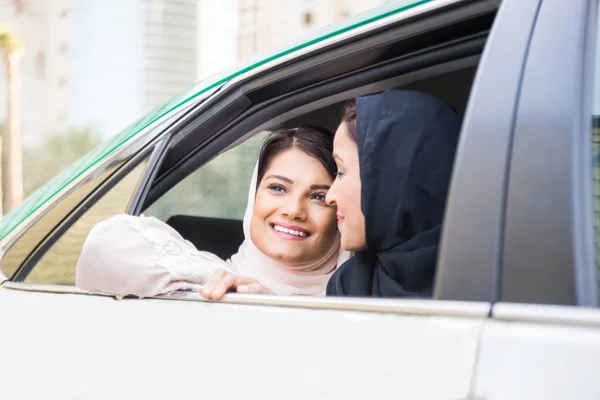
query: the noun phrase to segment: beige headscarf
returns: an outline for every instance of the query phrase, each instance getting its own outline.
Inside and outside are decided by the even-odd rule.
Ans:
[[[198,290],[216,269],[224,268],[240,275],[253,277],[278,295],[324,295],[327,283],[336,268],[348,259],[348,253],[341,250],[339,233],[330,249],[319,260],[302,265],[288,266],[261,253],[251,240],[250,227],[256,191],[257,167],[255,168],[250,185],[243,225],[245,239],[236,254],[226,261],[211,253],[198,250],[167,224],[153,217],[118,215],[97,224],[89,233],[76,267],[76,286],[84,290],[115,295],[120,298],[129,295],[141,297],[150,297],[181,290]]]

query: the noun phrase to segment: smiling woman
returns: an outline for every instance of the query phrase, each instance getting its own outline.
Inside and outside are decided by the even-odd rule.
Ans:
[[[318,259],[327,254],[336,239],[335,208],[328,206],[324,200],[335,175],[336,168],[331,155],[331,134],[324,129],[313,127],[301,127],[296,129],[282,131],[271,136],[265,144],[260,156],[254,211],[252,218],[250,232],[253,242],[264,254],[290,265],[300,265],[302,270],[311,269],[310,265],[302,265]]]
[[[334,134],[324,129],[312,126],[301,127],[277,131],[267,138],[260,153],[255,181],[251,183],[249,201],[244,220],[244,231],[246,238],[238,253],[232,256],[231,261],[238,266],[235,273],[221,271],[215,274],[201,293],[207,298],[220,300],[228,290],[235,289],[239,292],[269,293],[282,291],[273,289],[285,284],[297,288],[293,294],[315,295],[322,294],[330,276],[347,256],[345,252],[339,254],[339,234],[336,227],[335,208],[328,206],[325,201],[327,192],[335,177],[336,169],[332,155]],[[257,271],[261,271],[264,279],[247,279],[257,276]],[[254,203],[252,194],[255,189]]]
[[[155,218],[119,215],[102,222],[92,229],[86,241],[76,268],[76,283],[79,288],[89,291],[107,293],[122,297],[128,295],[150,297],[179,290],[198,289],[203,286],[203,296],[212,299],[220,299],[231,288],[239,292],[264,293],[287,295],[323,295],[328,281],[338,265],[347,258],[345,252],[340,253],[339,234],[336,227],[335,209],[326,204],[325,197],[335,175],[335,164],[332,156],[333,134],[325,129],[311,126],[274,131],[264,142],[248,193],[248,201],[243,223],[244,240],[238,251],[225,261],[213,253],[199,251],[170,226]]]

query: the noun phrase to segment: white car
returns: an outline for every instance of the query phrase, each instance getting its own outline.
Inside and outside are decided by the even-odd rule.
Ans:
[[[600,51],[597,0],[437,0],[394,2],[316,33],[232,72],[206,80],[127,128],[45,186],[0,221],[0,399],[140,399],[193,398],[330,399],[512,399],[600,399],[600,313],[599,306],[600,192]],[[88,231],[95,223],[117,213],[154,215],[165,220],[199,248],[227,257],[240,245],[243,203],[262,131],[309,122],[335,130],[345,99],[394,87],[428,91],[450,102],[464,117],[446,214],[433,298],[428,300],[227,295],[223,302],[208,302],[192,291],[151,299],[123,299],[86,293],[74,287],[75,264]]]

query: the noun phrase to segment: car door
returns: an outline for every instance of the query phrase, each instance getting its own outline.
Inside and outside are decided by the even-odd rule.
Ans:
[[[390,396],[429,399],[461,399],[470,397],[481,333],[497,295],[498,235],[504,218],[502,205],[496,197],[504,196],[510,140],[510,123],[515,113],[515,103],[525,52],[537,10],[535,2],[507,1],[500,8],[479,65],[464,124],[448,208],[434,299],[344,299],[230,295],[225,302],[205,302],[193,293],[164,298],[116,300],[108,296],[90,295],[70,287],[22,282],[5,282],[0,291],[0,301],[3,306],[0,340],[5,345],[0,362],[1,392],[11,398],[168,398],[193,395],[219,397],[259,396],[267,398],[382,398]],[[167,155],[159,145],[140,160],[152,160],[133,181],[139,182],[130,196],[141,204],[149,177]],[[213,97],[213,110],[231,110],[231,89]],[[424,11],[455,4],[472,6],[473,2],[440,1],[422,5]],[[132,164],[110,188],[118,187],[135,168]],[[393,17],[399,21],[415,17],[410,9]],[[470,178],[485,186],[486,191],[474,193]],[[224,147],[230,144],[224,135],[211,143]],[[495,140],[495,151],[487,153],[482,144]],[[248,74],[246,80],[264,82],[264,76]],[[481,168],[481,158],[487,158],[486,169]],[[495,121],[493,131],[484,122]],[[465,220],[476,225],[469,230]],[[208,145],[197,151],[209,151]]]
[[[492,319],[484,325],[474,387],[475,399],[598,399],[600,394],[597,377],[600,372],[600,312],[598,308],[598,195],[598,132],[600,59],[598,22],[599,10],[597,0],[565,2],[554,0],[544,0],[539,8],[527,58],[514,128],[514,145],[510,160],[509,185],[506,201],[506,223],[503,236],[500,301],[493,306]]]

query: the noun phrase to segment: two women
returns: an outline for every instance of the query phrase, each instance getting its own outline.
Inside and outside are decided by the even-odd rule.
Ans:
[[[329,190],[319,184],[326,196],[326,207],[336,215],[342,248],[355,254],[336,270],[319,269],[321,282],[327,278],[327,296],[365,296],[386,297],[431,296],[445,203],[460,127],[460,118],[445,102],[423,92],[389,90],[376,95],[360,97],[348,107],[334,140],[333,157],[337,165],[337,175]],[[207,298],[219,300],[227,290],[235,289],[239,292],[264,293],[273,291],[262,277],[241,271],[225,268],[217,271],[203,288],[201,293]],[[305,235],[302,225],[290,227],[275,217],[263,215],[257,225],[266,239],[269,229],[299,236]],[[275,244],[270,255],[280,257],[293,247]],[[300,221],[303,214],[296,212],[285,217]],[[267,189],[288,193],[285,187],[267,186]],[[298,271],[287,269],[294,277],[297,272],[307,273],[312,267]],[[262,176],[258,188],[269,185]],[[295,179],[280,179],[279,183],[289,183]],[[288,268],[296,262],[288,258]],[[298,249],[297,256],[309,248]],[[328,247],[319,242],[321,251]],[[321,234],[327,244],[327,234]],[[275,280],[282,278],[273,274]]]
[[[337,166],[337,176],[327,195],[328,205],[336,207],[342,248],[355,254],[333,274],[327,287],[327,296],[386,297],[398,297],[431,296],[445,205],[461,122],[456,112],[445,102],[429,94],[413,91],[388,90],[382,93],[358,98],[348,104],[341,123],[335,135],[333,156]],[[235,283],[227,273],[218,273],[208,284],[202,293],[209,298],[218,299],[227,288],[235,287]],[[215,287],[220,288],[215,295],[211,290]]]

